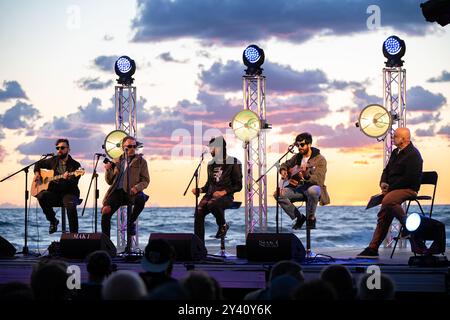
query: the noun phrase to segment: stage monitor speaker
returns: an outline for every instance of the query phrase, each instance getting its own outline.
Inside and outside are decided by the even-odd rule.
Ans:
[[[176,253],[176,261],[196,261],[201,260],[205,258],[207,254],[207,250],[203,242],[199,237],[194,234],[190,233],[151,233],[149,240],[160,239],[164,239],[168,241],[174,248]]]
[[[246,244],[247,257],[248,261],[274,262],[284,260],[290,260],[303,261],[306,256],[306,251],[300,239],[291,233],[249,233],[247,237]]]
[[[109,253],[110,257],[115,257],[117,253],[116,247],[111,241],[108,236],[102,233],[62,233],[60,241],[60,250],[61,256],[69,258],[76,258],[83,259],[92,252],[99,250],[103,250]]]
[[[7,240],[1,236],[0,237],[0,258],[7,257],[12,257],[14,256],[16,252],[16,248]]]

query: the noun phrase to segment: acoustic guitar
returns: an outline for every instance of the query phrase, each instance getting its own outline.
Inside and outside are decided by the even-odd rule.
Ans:
[[[50,182],[58,180],[63,178],[65,176],[63,175],[54,175],[54,170],[48,169],[40,169],[40,171],[41,179],[37,180],[38,181],[33,181],[31,188],[31,196],[36,197],[40,192],[48,189]],[[84,175],[85,171],[83,168],[79,168],[73,172],[69,172],[69,176],[75,176],[75,177]]]
[[[281,178],[280,183],[280,188],[295,188],[299,186],[300,184],[304,184],[305,183],[305,179],[299,174],[302,170],[302,169],[300,165],[295,165],[295,166],[289,169],[288,172],[288,177],[285,179]],[[311,170],[312,170],[316,167],[307,164],[306,169],[306,175],[310,174]]]

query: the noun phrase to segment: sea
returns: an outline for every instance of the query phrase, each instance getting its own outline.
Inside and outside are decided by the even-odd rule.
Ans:
[[[362,206],[318,206],[316,214],[317,220],[316,229],[311,232],[312,248],[365,248],[370,241],[375,227],[378,209],[372,208],[367,210]],[[194,208],[173,207],[169,208],[158,207],[154,208],[144,208],[139,218],[138,229],[139,247],[144,248],[149,238],[152,233],[193,233],[194,223]],[[48,247],[52,242],[61,240],[61,222],[58,227],[58,231],[52,235],[48,234],[49,223],[46,219],[40,207],[29,208],[28,221],[28,245],[29,249],[44,255]],[[25,218],[23,208],[0,208],[0,235],[6,239],[16,247],[18,252],[22,250],[24,243]],[[238,209],[226,211],[226,219],[230,226],[226,241],[228,247],[245,244],[245,209],[242,207]],[[306,234],[304,228],[300,230],[292,230],[292,222],[280,207],[279,209],[278,222],[278,232],[293,233],[305,244]],[[447,226],[446,231],[447,247],[450,247],[450,205],[435,205],[433,211],[433,218],[442,222]],[[219,246],[220,241],[214,238],[217,231],[214,215],[210,214],[205,219],[205,246],[210,247]],[[81,217],[81,209],[78,210],[79,216],[79,232],[94,232],[95,210],[88,207]],[[267,215],[267,232],[276,232],[276,207],[269,207]],[[117,245],[117,214],[112,218],[111,240]],[[98,231],[102,230],[100,224],[100,208],[98,214]],[[410,212],[419,212],[417,207],[411,205]],[[57,217],[61,221],[60,212],[56,208]],[[429,210],[429,207],[425,206],[425,211]],[[299,210],[304,213],[304,207]],[[260,231],[255,227],[254,232]]]

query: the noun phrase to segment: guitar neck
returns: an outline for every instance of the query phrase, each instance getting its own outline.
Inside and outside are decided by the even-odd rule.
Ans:
[[[65,176],[62,174],[63,175],[58,175],[50,178],[49,181],[49,182],[52,181],[56,180],[61,179]],[[74,172],[71,172],[67,175],[71,176],[75,174]]]

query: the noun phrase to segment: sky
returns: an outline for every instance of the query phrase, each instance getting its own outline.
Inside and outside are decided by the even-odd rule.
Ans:
[[[245,69],[241,54],[247,45],[256,44],[265,51],[266,100],[267,120],[273,127],[266,132],[268,167],[281,156],[299,133],[307,131],[313,135],[313,145],[321,150],[328,163],[326,182],[332,205],[362,205],[379,190],[378,184],[383,165],[383,143],[364,135],[355,125],[363,108],[370,103],[382,103],[384,58],[381,45],[387,37],[395,34],[407,43],[405,53],[407,126],[411,129],[413,142],[423,155],[425,171],[436,170],[440,176],[436,199],[437,203],[450,204],[450,166],[446,163],[450,156],[450,27],[425,21],[420,8],[420,1],[408,0],[359,1],[291,0],[220,1],[210,0],[41,1],[20,0],[0,3],[0,179],[39,159],[40,154],[54,152],[54,141],[61,136],[70,140],[72,156],[88,171],[80,180],[81,194],[85,199],[93,168],[93,157],[96,152],[104,152],[101,147],[107,134],[115,129],[114,89],[117,77],[114,72],[114,62],[119,56],[128,55],[137,62],[134,85],[137,89],[138,140],[145,146],[140,150],[148,161],[151,181],[146,193],[150,195],[149,207],[195,206],[193,194],[182,195],[199,161],[200,153],[211,137],[221,134],[227,138],[228,153],[244,161],[244,149],[228,126],[235,113],[243,109],[242,78]],[[0,206],[23,206],[25,174],[23,172],[0,184]],[[268,175],[269,204],[274,204],[271,195],[276,185],[276,173],[272,171]],[[101,163],[99,169],[100,202],[107,188]],[[206,161],[200,174],[200,186],[206,181]],[[243,200],[243,191],[235,199]],[[88,206],[94,204],[90,194]]]

